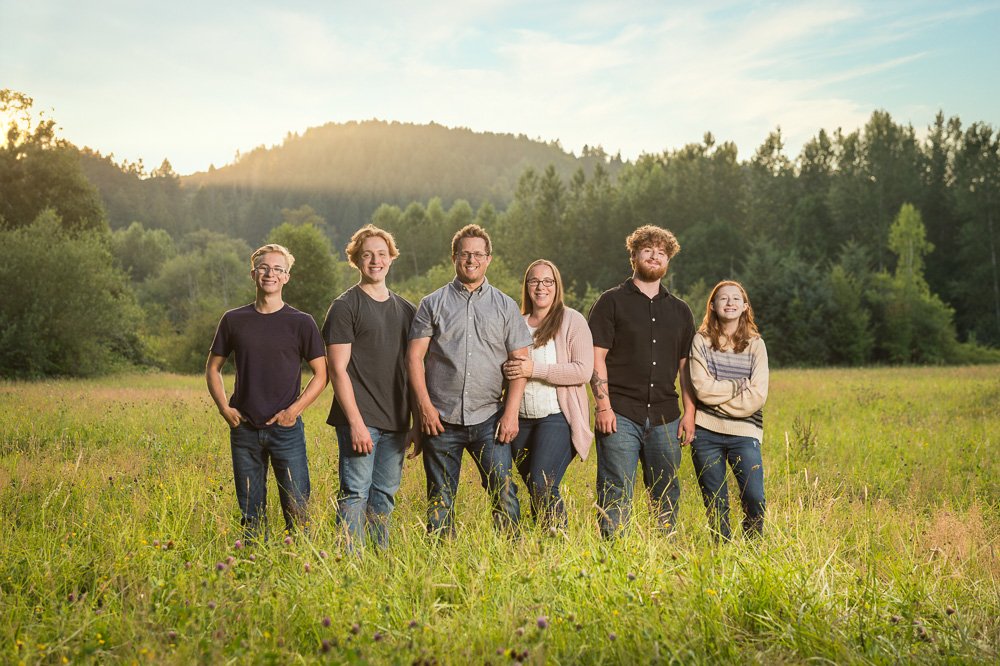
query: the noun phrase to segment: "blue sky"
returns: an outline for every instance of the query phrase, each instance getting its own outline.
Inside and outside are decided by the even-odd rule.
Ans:
[[[938,112],[1000,126],[1000,1],[706,2],[443,0],[436,2],[208,2],[0,0],[0,86],[25,92],[62,126],[62,135],[77,144],[153,167],[166,157],[182,175],[231,162],[236,152],[281,142],[286,134],[329,122],[376,119],[439,124],[560,141],[567,151],[598,144],[629,159],[699,141],[706,131],[737,144],[744,159],[779,125],[791,156],[820,129],[858,129],[877,108],[922,132]]]

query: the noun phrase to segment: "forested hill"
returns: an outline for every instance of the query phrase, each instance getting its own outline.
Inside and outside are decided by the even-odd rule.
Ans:
[[[178,192],[151,192],[148,183],[141,196],[128,196],[129,180],[109,169],[110,159],[85,154],[84,169],[102,193],[112,228],[126,227],[131,221],[164,218],[159,227],[167,227],[166,216],[146,209],[153,194],[161,211],[177,206],[176,196],[189,200],[183,229],[167,229],[172,232],[209,228],[257,244],[282,217],[281,210],[309,205],[326,222],[329,235],[338,241],[369,220],[379,204],[405,205],[439,196],[446,207],[463,198],[475,208],[486,201],[503,210],[510,201],[519,178],[529,166],[541,171],[553,164],[559,175],[568,178],[581,167],[589,177],[598,162],[612,174],[620,170],[621,160],[604,154],[603,150],[586,148],[578,158],[556,143],[546,143],[520,135],[474,132],[468,129],[371,120],[362,122],[330,123],[298,134],[290,133],[279,146],[257,148],[236,158],[235,163],[179,178]],[[177,180],[167,164],[157,169],[152,175]]]

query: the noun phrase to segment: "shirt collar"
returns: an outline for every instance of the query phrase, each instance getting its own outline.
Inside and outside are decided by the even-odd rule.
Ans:
[[[642,295],[644,297],[648,298],[635,284],[631,276],[622,283],[628,291],[629,290],[634,293]],[[664,298],[669,295],[669,292],[664,285],[660,281],[659,286],[659,292],[656,298]]]
[[[487,286],[489,285],[488,278],[484,276],[483,282],[476,290],[469,292],[461,281],[456,276],[450,284],[456,290],[463,294],[469,294],[470,296],[473,294],[482,293]]]

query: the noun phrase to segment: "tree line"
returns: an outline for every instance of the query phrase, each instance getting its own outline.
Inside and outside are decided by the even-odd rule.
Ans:
[[[402,251],[390,274],[391,287],[414,302],[453,276],[447,253],[452,233],[471,221],[483,225],[493,234],[497,256],[490,268],[489,280],[517,299],[523,268],[539,256],[555,260],[564,275],[569,305],[586,312],[599,293],[630,274],[623,238],[638,225],[650,223],[673,229],[683,247],[668,272],[668,287],[688,301],[699,320],[709,288],[721,278],[736,278],[746,284],[775,365],[855,365],[875,363],[953,363],[1000,360],[1000,289],[994,221],[1000,175],[1000,139],[992,126],[939,116],[923,138],[879,110],[856,132],[819,132],[794,159],[784,153],[780,131],[772,132],[749,160],[739,161],[735,144],[706,135],[701,142],[622,163],[589,148],[590,168],[525,167],[503,208],[485,196],[474,205],[457,196],[381,204],[367,219],[394,233]],[[54,121],[34,112],[30,96],[6,89],[0,92],[0,111],[10,120],[0,154],[0,235],[8,252],[0,273],[7,290],[0,306],[0,372],[5,377],[93,374],[143,364],[187,373],[201,370],[217,319],[224,310],[253,300],[247,257],[264,240],[287,245],[297,258],[285,300],[322,321],[330,301],[356,280],[340,251],[352,228],[340,228],[302,197],[281,194],[287,205],[273,211],[266,230],[241,226],[241,215],[254,207],[208,185],[186,186],[166,162],[149,174],[141,164],[120,164],[58,138]],[[226,223],[203,227],[193,222],[212,198],[225,202]],[[136,212],[129,224],[109,225],[109,208]]]

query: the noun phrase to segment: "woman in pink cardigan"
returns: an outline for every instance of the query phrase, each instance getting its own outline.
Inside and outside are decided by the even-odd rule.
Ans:
[[[535,341],[528,359],[507,361],[503,366],[506,379],[525,378],[529,379],[519,410],[519,433],[511,445],[515,466],[529,489],[533,516],[544,524],[564,528],[567,523],[565,507],[559,492],[561,480],[574,455],[586,459],[593,437],[589,424],[589,404],[586,385],[593,373],[593,344],[590,329],[582,314],[564,306],[562,279],[553,262],[541,259],[532,263],[526,271],[522,289],[521,310]]]

